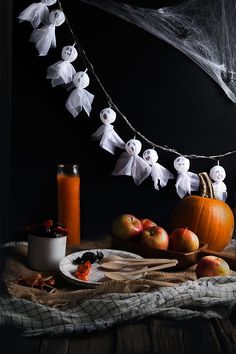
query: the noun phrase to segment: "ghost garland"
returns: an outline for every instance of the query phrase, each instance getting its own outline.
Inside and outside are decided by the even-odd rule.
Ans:
[[[96,132],[92,134],[92,139],[96,140],[100,140],[100,141],[99,145],[104,149],[112,154],[114,154],[115,148],[117,147],[123,149],[125,148],[125,143],[114,130],[114,126],[110,123],[112,123],[115,121],[116,117],[116,112],[112,109],[110,107],[103,109],[100,113],[100,118],[103,124],[98,128]]]
[[[151,168],[149,164],[145,161],[138,155],[141,151],[142,145],[140,141],[136,139],[130,139],[125,145],[125,152],[123,152],[117,161],[116,165],[111,175],[117,176],[122,175],[132,176],[135,183],[139,185],[149,176],[151,172]]]
[[[50,6],[56,3],[58,1],[56,0],[41,0],[40,2],[36,3],[34,3],[29,6],[19,14],[18,18],[20,22],[27,21],[31,22],[31,24],[34,29],[40,27],[38,26],[42,23],[46,24],[47,20],[48,20],[49,12],[48,6]]]
[[[90,80],[88,74],[84,71],[80,71],[74,75],[73,82],[75,88],[71,93],[68,99],[67,98],[66,106],[67,110],[75,117],[84,109],[88,116],[90,115],[92,102],[93,102],[94,96],[86,90],[85,89],[89,84]]]
[[[225,183],[223,182],[226,176],[226,174],[225,170],[222,166],[216,165],[211,168],[209,174],[211,178],[214,182],[212,183],[214,192],[216,198],[220,200],[225,201],[227,197],[227,189]]]
[[[73,46],[65,46],[62,50],[61,56],[62,60],[57,62],[49,67],[48,66],[47,73],[47,79],[51,79],[52,88],[53,87],[64,84],[68,84],[69,83],[73,80],[73,76],[75,75],[76,71],[74,67],[71,63],[71,62],[75,61],[78,55],[78,53],[75,47]]]
[[[48,21],[49,19],[49,24],[45,25],[38,29],[34,29],[30,37],[30,41],[35,43],[36,47],[37,51],[38,49],[39,56],[46,56],[48,52],[51,47],[54,48],[56,47],[56,41],[55,28],[63,24],[65,20],[65,16],[63,12],[60,10],[54,10],[49,13]]]
[[[174,175],[168,170],[157,162],[158,158],[158,156],[157,152],[153,149],[148,149],[143,152],[143,158],[151,167],[151,176],[154,183],[154,188],[159,191],[159,186],[164,187],[166,186],[169,179],[174,179]]]
[[[153,143],[135,129],[114,103],[95,72],[92,64],[89,60],[85,52],[78,42],[71,27],[63,11],[60,0],[41,0],[40,2],[34,3],[29,6],[19,14],[18,18],[20,22],[29,21],[34,29],[30,37],[30,41],[35,43],[36,48],[40,56],[46,56],[50,48],[56,48],[56,38],[55,29],[66,21],[74,41],[74,45],[68,45],[63,47],[61,53],[61,59],[47,68],[47,74],[46,78],[51,80],[52,88],[61,85],[66,85],[72,90],[67,99],[65,106],[69,113],[76,117],[83,109],[89,117],[91,112],[94,95],[84,89],[89,86],[90,80],[86,70],[90,69],[101,88],[105,94],[110,106],[101,110],[100,115],[100,119],[103,124],[92,134],[92,139],[99,141],[99,146],[108,152],[114,155],[116,148],[125,150],[119,157],[111,174],[114,176],[129,176],[133,178],[135,184],[139,185],[151,175],[155,190],[165,187],[169,181],[175,178],[172,173],[158,162],[158,155],[154,148],[157,148],[180,155],[174,160],[174,168],[177,173],[175,186],[177,194],[181,198],[199,189],[199,179],[198,175],[189,171],[190,165],[190,160],[186,157],[193,158],[205,158],[219,161],[223,157],[236,153],[236,150],[230,151],[224,154],[208,156],[191,154],[192,155],[182,155],[177,151],[173,149]],[[141,141],[135,138],[129,140],[125,143],[116,132],[113,124],[116,119],[117,111],[133,132],[135,136],[138,135],[151,145],[153,149],[146,149],[143,153],[141,158],[140,154],[142,147]],[[216,198],[225,201],[227,197],[227,189],[224,180],[226,176],[224,168],[218,165],[212,167],[209,174],[213,182],[214,193]],[[77,59],[78,55],[75,45],[79,48],[79,52],[86,67],[85,71],[77,71],[71,63]],[[55,9],[50,12],[48,7],[57,3],[60,9]]]
[[[174,167],[176,170],[178,174],[175,186],[176,188],[177,194],[178,194],[180,198],[182,198],[187,194],[191,194],[192,191],[197,191],[199,188],[199,178],[197,174],[188,171],[190,166],[190,160],[183,156],[178,156],[174,161]]]

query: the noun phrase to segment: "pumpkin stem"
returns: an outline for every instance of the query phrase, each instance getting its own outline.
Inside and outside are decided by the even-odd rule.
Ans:
[[[201,197],[215,198],[213,186],[211,180],[209,176],[206,172],[203,172],[198,174],[200,183],[199,188],[199,193]]]

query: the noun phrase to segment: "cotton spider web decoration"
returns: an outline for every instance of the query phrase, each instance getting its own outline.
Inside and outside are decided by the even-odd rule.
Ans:
[[[152,9],[131,6],[123,3],[119,3],[111,0],[79,0],[85,3],[93,5],[100,8],[142,28],[170,44],[184,53],[196,63],[217,82],[231,100],[236,104],[236,4],[236,0],[194,0],[186,1],[177,6]]]

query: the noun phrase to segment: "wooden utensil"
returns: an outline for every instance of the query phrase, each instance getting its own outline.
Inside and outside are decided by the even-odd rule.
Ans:
[[[102,268],[110,270],[117,270],[129,267],[138,267],[156,265],[160,264],[158,265],[164,264],[173,263],[173,261],[177,261],[178,260],[170,259],[160,259],[148,260],[144,259],[136,262],[134,261],[128,261],[124,260],[117,262],[112,261],[103,263],[101,265]]]
[[[116,255],[113,255],[105,257],[100,261],[98,262],[101,263],[101,264],[106,262],[115,261],[126,261],[137,262],[145,260],[143,259],[147,260],[151,260],[149,261],[156,260],[156,258],[129,258],[123,257]]]
[[[168,268],[176,266],[177,262],[175,261],[173,261],[173,262],[152,267],[145,269],[138,270],[125,272],[115,272],[117,271],[111,272],[104,272],[104,275],[109,278],[115,280],[122,280],[131,279],[127,276],[133,275],[136,275],[152,271],[157,270]]]
[[[120,281],[130,280],[133,278],[130,278],[130,277],[120,273],[110,272],[106,272],[105,275],[110,279]],[[178,283],[167,282],[163,281],[156,280],[155,283],[158,286],[167,287],[171,287],[179,285]]]

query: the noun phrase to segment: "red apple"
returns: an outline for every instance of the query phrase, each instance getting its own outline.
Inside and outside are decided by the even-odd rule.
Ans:
[[[143,226],[141,221],[136,217],[134,215],[128,214],[122,214],[115,218],[115,219],[112,224],[112,232],[113,236],[119,239],[125,240],[137,237],[143,230]]]
[[[187,228],[178,228],[171,232],[170,236],[170,246],[171,250],[182,252],[191,252],[196,251],[199,247],[199,240],[197,235],[193,232]]]
[[[145,229],[149,227],[156,226],[158,225],[153,221],[149,219],[145,218],[143,219],[141,219],[142,225],[143,225],[143,229]]]
[[[166,231],[161,227],[156,225],[157,226],[151,226],[144,229],[141,235],[141,243],[151,248],[166,250],[168,249],[169,241],[169,237]]]
[[[219,276],[230,275],[230,270],[229,266],[227,262],[221,258],[216,256],[206,256],[202,258],[201,258],[197,265],[196,270],[196,272],[197,278],[204,277],[210,277]]]

